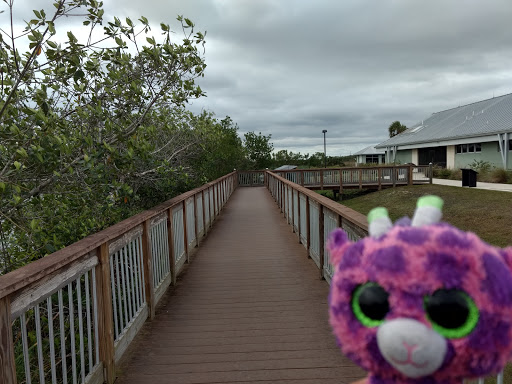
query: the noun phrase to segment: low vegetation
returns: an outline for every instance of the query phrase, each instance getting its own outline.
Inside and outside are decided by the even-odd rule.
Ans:
[[[477,181],[483,182],[500,183],[505,183],[512,184],[512,172],[498,167],[492,166],[488,161],[477,161],[475,160],[467,167],[478,172]],[[433,171],[433,176],[436,178],[458,180],[462,180],[462,171],[459,169],[450,169],[435,167]]]

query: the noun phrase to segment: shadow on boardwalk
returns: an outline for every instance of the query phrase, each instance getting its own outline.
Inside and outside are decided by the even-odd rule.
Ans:
[[[311,260],[307,260],[305,250],[291,231],[268,192],[263,188],[238,188],[218,218],[211,232],[201,245],[191,264],[176,288],[162,300],[154,320],[146,324],[132,345],[119,371],[118,384],[139,383],[270,383],[284,381],[288,383],[349,383],[364,376],[364,372],[342,356],[336,345],[328,324],[327,306],[328,284],[318,278],[318,270]]]

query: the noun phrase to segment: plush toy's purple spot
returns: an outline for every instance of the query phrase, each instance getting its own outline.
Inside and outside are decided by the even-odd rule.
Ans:
[[[411,226],[411,219],[408,217],[406,216],[399,219],[395,222],[395,226],[403,227],[407,227]]]
[[[372,335],[370,340],[368,341],[367,346],[367,350],[370,356],[370,359],[380,366],[381,369],[384,370],[391,369],[391,367],[387,361],[386,361],[382,355],[378,346],[376,335]]]
[[[485,270],[487,275],[486,280],[482,282],[482,290],[487,290],[490,300],[497,305],[503,305],[510,306],[512,303],[512,277],[510,272],[506,265],[492,254],[485,253],[482,257]]]
[[[379,377],[373,376],[370,378],[369,384],[394,384],[396,383],[394,379],[384,379]]]
[[[398,233],[398,238],[403,241],[409,244],[416,245],[421,245],[425,243],[429,238],[430,234],[425,229],[417,228],[409,228]]]
[[[373,271],[375,273],[381,273],[384,271],[394,273],[399,273],[405,271],[405,261],[402,248],[398,246],[391,246],[379,249],[369,255],[369,266]]]
[[[468,376],[478,376],[482,377],[492,372],[496,371],[496,362],[499,361],[499,353],[489,350],[487,355],[481,356],[483,355],[478,355],[470,361],[466,371],[470,372]]]
[[[346,242],[348,241],[348,237],[345,231],[342,230],[338,228],[339,229],[337,229],[331,233],[331,238],[332,244],[337,247],[341,246]]]
[[[460,288],[461,284],[469,268],[468,264],[465,260],[459,261],[453,256],[447,253],[437,253],[433,252],[428,254],[427,259],[424,266],[425,270],[429,270],[433,272],[438,279],[441,280],[446,289]]]
[[[466,236],[464,232],[459,231],[455,229],[451,229],[453,230],[445,231],[438,236],[437,241],[442,246],[454,247],[459,248],[465,249],[470,248],[472,244],[470,239]]]
[[[511,325],[501,320],[499,316],[483,311],[481,311],[479,317],[478,323],[474,331],[469,336],[468,345],[472,348],[480,351],[490,352],[503,347],[507,346],[510,342],[508,334]]]
[[[441,366],[438,370],[438,371],[442,371],[443,370],[450,365],[452,361],[455,356],[455,350],[452,343],[451,342],[447,340],[447,349],[444,360]]]
[[[340,270],[348,268],[353,268],[359,266],[364,246],[363,242],[357,242],[350,246],[347,250],[343,256],[339,265]]]

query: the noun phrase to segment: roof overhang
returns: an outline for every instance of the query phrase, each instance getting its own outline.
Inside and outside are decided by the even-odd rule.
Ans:
[[[434,147],[473,143],[498,141],[498,133],[494,134],[488,135],[483,136],[463,137],[456,139],[434,141],[430,141],[421,143],[401,144],[376,145],[376,148],[383,148],[383,149],[395,147],[399,150],[415,149],[420,148]]]

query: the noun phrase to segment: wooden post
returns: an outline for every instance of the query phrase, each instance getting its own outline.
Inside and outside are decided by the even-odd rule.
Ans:
[[[433,164],[431,163],[429,163],[429,183],[432,184],[433,182]]]
[[[171,275],[172,285],[176,285],[177,280],[175,259],[174,240],[173,215],[173,209],[172,207],[168,209],[167,226],[168,239],[169,255],[169,262]]]
[[[153,319],[155,315],[155,302],[153,280],[153,270],[152,265],[153,265],[151,245],[150,232],[150,220],[145,220],[143,224],[142,244],[143,252],[144,277],[145,279],[145,290],[146,300],[148,307],[149,318]]]
[[[183,200],[182,205],[183,216],[184,236],[184,242],[186,258],[186,263],[189,263],[189,250],[187,228],[187,219],[186,204],[186,200]]]
[[[320,172],[320,180],[321,178],[320,182],[321,190],[325,189],[324,188],[324,171],[323,168]]]
[[[304,172],[306,171],[301,170],[300,175],[300,180],[301,186],[304,186]]]
[[[396,187],[396,166],[392,166],[391,168],[392,172],[392,181],[393,187]]]
[[[12,326],[10,302],[8,297],[0,298],[0,376],[2,383],[9,384],[15,384],[16,382],[14,347],[12,332]]]
[[[198,223],[197,201],[196,196],[197,195],[193,195],[194,207],[194,221],[195,239],[196,237],[195,247],[198,247],[199,243]]]
[[[307,195],[306,197],[306,203],[305,207],[306,211],[306,243],[307,257],[311,259],[310,252],[311,233],[310,216],[309,198]]]
[[[295,219],[294,221],[295,216],[294,211],[295,213],[294,204],[294,190],[292,187],[291,209],[291,215],[292,229],[292,233],[295,233],[295,229],[294,225]]]
[[[341,215],[338,215],[337,218],[337,227],[340,228],[342,227],[342,219]]]
[[[318,226],[319,234],[319,249],[320,279],[324,279],[324,272],[323,274],[325,261],[324,249],[324,245],[326,240],[324,234],[324,209],[323,205],[319,204],[319,228]]]
[[[298,231],[299,245],[301,242],[301,216],[300,201],[301,203],[300,196],[300,192],[299,190],[297,194],[298,214]]]
[[[340,189],[339,188],[340,199],[342,194],[343,188],[343,176],[342,169],[339,169],[339,183]]]
[[[362,173],[363,169],[361,167],[359,170],[359,188],[361,191],[362,187]]]
[[[100,361],[102,361],[104,369],[104,381],[108,384],[113,384],[116,378],[115,365],[114,332],[113,328],[112,297],[110,267],[110,259],[108,243],[103,243],[97,250],[99,264],[95,267],[98,307],[98,334],[100,342],[99,347]]]
[[[254,174],[251,172],[249,173],[250,177],[250,185],[252,188],[253,184],[253,178]]]
[[[381,184],[382,174],[382,170],[379,166],[378,171],[378,190],[381,190],[382,188]]]
[[[208,194],[209,212],[209,216],[210,218],[209,223],[209,227],[212,228],[213,222],[213,215],[214,217],[213,209],[213,205],[214,199],[209,197],[212,196],[213,192],[212,188],[208,187]]]
[[[413,185],[413,169],[412,165],[409,165],[408,172],[408,185]]]
[[[207,234],[206,216],[205,213],[205,199],[204,188],[201,193],[202,195],[202,209],[203,227],[203,236],[204,238]]]

